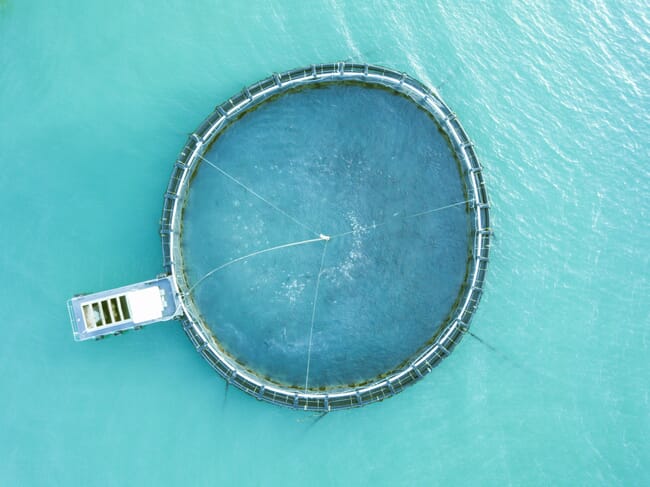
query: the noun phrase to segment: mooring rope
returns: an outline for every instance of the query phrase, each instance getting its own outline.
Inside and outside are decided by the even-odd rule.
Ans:
[[[214,163],[197,153],[197,156],[213,168],[232,181],[269,206],[277,211],[314,235],[319,236],[319,232],[317,232],[296,218],[280,208],[256,192],[251,188],[224,170]]]
[[[315,293],[313,301],[312,310],[310,329],[308,347],[308,353],[306,370],[305,389],[306,393],[308,389],[308,385],[310,366],[312,345],[312,341],[313,333],[316,311],[317,302],[319,293],[320,282],[323,269],[325,256],[327,245],[329,241],[329,236],[325,241],[321,258],[320,266],[316,282],[316,286]]]
[[[426,215],[443,210],[454,207],[469,203],[474,200],[466,200],[461,202],[453,203],[448,205],[417,213],[409,215],[402,217],[402,219],[408,219],[412,218]]]
[[[233,259],[209,271],[202,277],[189,289],[187,295],[191,294],[196,287],[209,277],[215,273],[235,263],[239,262],[248,258],[276,250],[322,241],[327,241],[329,237],[322,235],[319,238],[311,239],[279,245],[253,252],[249,254]]]
[[[332,239],[352,234],[361,231],[372,230],[389,224],[398,221],[422,216],[454,207],[466,204],[471,202],[474,200],[466,200],[464,201],[458,202],[428,210],[404,216],[395,216],[381,223],[370,225],[345,232],[337,234],[331,236]]]

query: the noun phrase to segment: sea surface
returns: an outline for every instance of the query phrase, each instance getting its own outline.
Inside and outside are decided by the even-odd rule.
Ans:
[[[78,485],[625,485],[650,485],[650,269],[648,253],[650,205],[650,7],[643,1],[494,2],[370,1],[166,1],[60,2],[1,0],[0,5],[0,251],[2,321],[0,327],[0,486]],[[332,60],[367,61],[406,71],[439,90],[475,141],[491,196],[495,237],[485,293],[468,338],[424,380],[386,402],[320,417],[267,405],[226,386],[193,349],[178,323],[171,322],[97,342],[74,343],[64,302],[75,293],[97,291],[150,278],[162,271],[158,224],[167,178],[186,137],[219,102],[272,72]]]

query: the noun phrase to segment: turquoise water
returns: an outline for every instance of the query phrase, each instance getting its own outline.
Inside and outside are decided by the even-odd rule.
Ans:
[[[0,234],[3,320],[0,353],[0,485],[268,485],[287,484],[430,485],[645,485],[650,482],[648,373],[650,342],[648,237],[650,128],[649,9],[643,2],[532,2],[505,7],[417,1],[321,2],[108,2],[95,4],[4,0],[0,5],[0,154],[4,231]],[[174,160],[187,135],[215,104],[272,71],[348,57],[400,68],[439,88],[477,145],[493,201],[495,240],[485,294],[472,329],[498,353],[469,337],[425,380],[388,401],[357,410],[331,413],[322,420],[259,402],[225,385],[193,350],[177,323],[158,325],[103,342],[73,343],[64,301],[75,292],[99,290],[152,277],[162,269],[158,225],[163,192]]]
[[[204,320],[226,352],[262,377],[297,388],[334,388],[363,383],[394,370],[418,353],[447,322],[454,309],[468,265],[472,217],[465,202],[469,197],[453,154],[430,114],[406,97],[384,89],[332,84],[285,94],[247,114],[223,132],[206,153],[193,178],[183,215],[182,254],[193,298]],[[330,240],[318,239],[324,233]]]

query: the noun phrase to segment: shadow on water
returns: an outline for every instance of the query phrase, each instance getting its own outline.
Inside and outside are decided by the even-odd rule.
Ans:
[[[296,421],[302,423],[307,421],[308,423],[306,430],[308,432],[318,423],[327,416],[330,412],[321,412],[323,413],[318,413],[310,415],[304,418],[299,419]]]
[[[511,357],[501,352],[495,347],[478,336],[471,331],[467,331],[467,334],[474,338],[476,340],[498,356],[505,361],[506,361],[518,368],[523,369],[526,367],[517,361],[512,359]]]
[[[229,382],[225,381],[225,390],[223,399],[222,404],[222,412],[225,410],[228,397],[229,387]]]
[[[510,354],[507,354],[501,351],[491,344],[470,331],[467,331],[466,334],[469,335],[497,356],[503,361],[509,364],[515,368],[527,374],[533,375],[549,379],[562,384],[568,387],[572,385],[558,377],[537,369],[534,367],[521,361]]]

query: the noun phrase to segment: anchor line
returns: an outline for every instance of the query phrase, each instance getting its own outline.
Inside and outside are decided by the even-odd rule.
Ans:
[[[497,356],[502,360],[508,363],[512,366],[525,372],[553,380],[567,387],[573,387],[573,385],[569,383],[562,378],[549,373],[548,371],[542,371],[533,366],[530,362],[523,362],[510,354],[503,352],[480,337],[468,330],[465,332],[491,352]]]
[[[329,238],[336,238],[352,234],[361,231],[372,230],[389,224],[395,221],[410,219],[426,215],[472,202],[474,200],[465,200],[440,207],[420,212],[400,217],[394,217],[388,220],[378,224],[369,225],[361,228],[333,235]]]
[[[472,332],[468,330],[465,332],[493,353],[498,356],[503,360],[509,363],[515,367],[529,372],[540,373],[533,369],[524,363],[519,362],[518,360],[501,351],[483,339]]]
[[[211,161],[197,153],[198,157],[223,175],[269,206],[277,211],[314,235],[319,236],[319,232],[317,232],[296,218],[280,208],[256,192],[251,188],[227,172]]]
[[[323,247],[319,271],[317,276],[316,285],[312,308],[311,320],[309,337],[308,348],[308,353],[306,370],[305,387],[305,392],[307,392],[308,388],[309,375],[311,358],[312,343],[313,333],[316,311],[318,297],[321,277],[323,269],[326,250],[329,239],[325,239],[325,243]]]
[[[466,200],[459,202],[455,203],[444,206],[429,210],[409,215],[403,217],[403,219],[408,219],[426,215],[436,212],[444,210],[450,208],[462,205],[474,201],[472,200]]]
[[[235,258],[209,271],[202,277],[189,289],[187,294],[189,295],[193,292],[195,288],[212,275],[217,272],[231,265],[246,259],[262,254],[273,251],[296,246],[327,240],[324,236],[319,236],[319,238],[311,239],[279,245],[253,252],[246,255]]]
[[[472,332],[468,330],[466,333],[468,334],[482,344],[491,351],[503,356],[503,354],[493,346],[488,343],[478,336]]]

